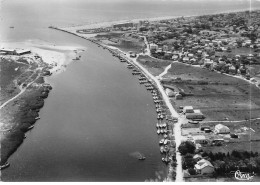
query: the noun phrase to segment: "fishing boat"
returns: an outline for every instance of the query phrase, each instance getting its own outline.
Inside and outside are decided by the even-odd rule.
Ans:
[[[165,145],[169,142],[168,141],[166,138],[163,142],[164,146]]]
[[[0,166],[0,170],[4,169],[10,166],[10,165],[7,161],[5,164]]]
[[[161,145],[164,143],[164,139],[161,139],[159,142],[160,146]]]
[[[34,125],[32,125],[28,127],[27,130],[32,130],[30,129],[34,128]]]
[[[160,152],[163,153],[164,151],[164,147],[162,145],[160,148]]]
[[[147,158],[144,156],[142,156],[137,159],[139,160],[145,160]]]
[[[161,128],[160,133],[163,134],[164,132],[163,128],[162,130]]]

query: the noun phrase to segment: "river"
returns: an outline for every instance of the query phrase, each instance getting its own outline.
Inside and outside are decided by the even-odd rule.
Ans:
[[[126,64],[120,63],[118,59],[113,57],[109,52],[98,47],[94,44],[71,35],[52,30],[53,34],[57,34],[66,38],[85,47],[86,51],[82,53],[81,60],[72,63],[67,67],[66,71],[48,78],[48,82],[54,87],[46,100],[44,108],[40,112],[41,119],[37,121],[33,130],[27,133],[27,137],[24,142],[9,160],[11,166],[2,172],[2,181],[143,181],[147,179],[155,179],[157,171],[165,176],[166,170],[165,166],[161,160],[161,155],[159,151],[158,138],[156,131],[156,114],[153,102],[152,97],[145,87],[140,85],[137,78],[126,68]],[[144,161],[139,161],[135,156],[136,151],[142,153],[148,158]]]

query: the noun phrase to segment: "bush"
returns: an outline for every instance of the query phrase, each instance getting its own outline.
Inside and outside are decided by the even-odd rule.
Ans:
[[[192,168],[189,168],[188,171],[190,175],[196,175],[196,170]]]
[[[178,148],[179,151],[183,156],[187,154],[187,153],[194,154],[195,150],[196,149],[195,144],[190,141],[184,141],[186,142],[182,142]]]

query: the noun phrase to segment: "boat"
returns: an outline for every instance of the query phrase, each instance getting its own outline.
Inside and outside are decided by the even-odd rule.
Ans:
[[[34,119],[37,120],[41,118],[39,116]]]
[[[160,133],[163,134],[164,132],[163,128],[162,130],[161,128]]]
[[[157,132],[157,134],[160,134],[160,129],[158,129]]]
[[[145,160],[147,158],[145,156],[141,156],[137,159],[140,160]]]
[[[159,126],[158,122],[156,125],[157,129]]]
[[[27,130],[32,130],[30,129],[34,128],[34,125],[32,125],[28,127]]]
[[[162,145],[160,148],[160,152],[163,153],[164,151],[164,147]]]
[[[159,144],[163,144],[164,143],[164,139],[161,139],[159,142]]]
[[[164,134],[164,138],[167,138],[168,137],[167,134]]]
[[[168,141],[166,138],[163,142],[164,146],[165,145],[169,142]]]
[[[10,166],[10,163],[6,162],[5,164],[0,166],[0,170],[4,169]]]

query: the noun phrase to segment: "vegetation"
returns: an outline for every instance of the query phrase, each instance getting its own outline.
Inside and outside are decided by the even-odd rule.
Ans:
[[[189,154],[193,154],[194,153],[196,148],[194,143],[190,141],[184,141],[186,142],[182,142],[178,148],[178,149],[182,156],[183,156],[189,153]]]
[[[211,161],[215,168],[215,172],[217,176],[224,176],[228,174],[232,171],[240,170],[240,171],[253,173],[260,173],[260,157],[258,153],[258,152],[239,151],[235,150],[230,153],[225,154],[220,152],[213,154],[212,152],[206,153],[207,152],[202,153],[202,156],[206,158],[210,161]]]

